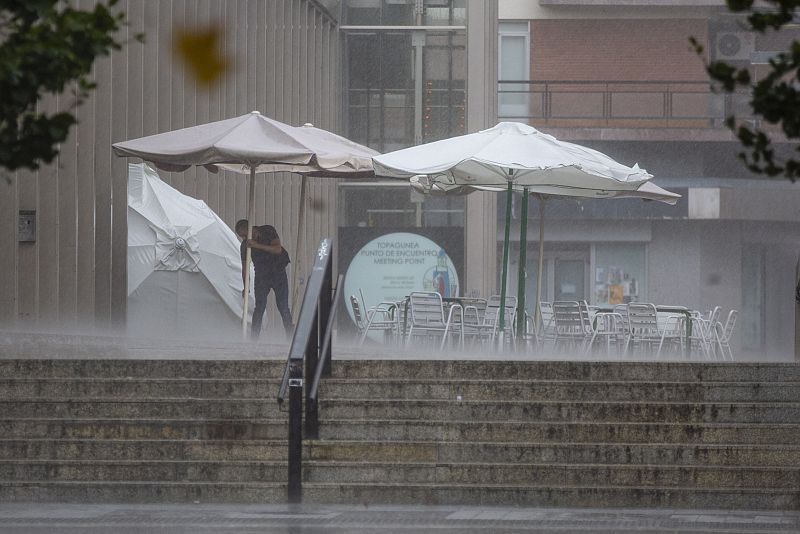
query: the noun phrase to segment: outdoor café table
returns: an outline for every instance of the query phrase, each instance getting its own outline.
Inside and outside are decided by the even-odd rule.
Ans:
[[[692,325],[691,317],[692,311],[685,307],[681,306],[655,305],[658,314],[663,314],[682,315],[686,325],[684,346],[687,359],[691,357],[691,347]],[[614,311],[614,307],[604,306],[597,306],[596,312],[601,313],[603,312],[610,313]],[[596,318],[593,318],[592,323],[592,329],[596,328]]]

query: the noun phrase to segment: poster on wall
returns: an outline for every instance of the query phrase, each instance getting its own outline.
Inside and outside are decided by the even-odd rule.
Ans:
[[[407,232],[397,232],[383,235],[371,240],[356,252],[346,271],[344,286],[345,298],[354,295],[360,299],[363,292],[364,303],[367,309],[382,302],[399,302],[414,291],[436,291],[444,298],[459,296],[459,278],[453,262],[441,245],[424,236]],[[354,320],[352,308],[347,306],[350,317]]]

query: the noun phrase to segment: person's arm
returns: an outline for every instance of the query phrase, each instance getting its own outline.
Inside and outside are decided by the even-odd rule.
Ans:
[[[276,238],[271,240],[269,244],[263,244],[258,242],[254,239],[247,240],[247,246],[253,249],[261,250],[268,253],[276,255],[280,255],[282,251],[282,245],[279,238]]]

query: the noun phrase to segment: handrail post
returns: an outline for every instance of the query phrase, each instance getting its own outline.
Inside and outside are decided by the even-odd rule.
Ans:
[[[315,376],[321,357],[327,367],[331,362],[323,360],[330,355],[330,343],[327,347],[328,354],[321,354],[322,347],[321,338],[326,330],[329,320],[332,297],[331,293],[332,287],[331,277],[332,273],[331,263],[328,262],[322,281],[322,285],[317,306],[316,317],[310,341],[306,351],[305,359],[306,365],[306,376],[310,378]],[[318,397],[311,397],[311,387],[307,387],[305,393],[305,435],[307,439],[317,439],[319,435],[319,422]]]
[[[303,373],[302,362],[298,360],[291,360],[289,370],[289,427],[288,444],[289,448],[288,455],[288,503],[300,503],[302,499],[302,418]]]
[[[315,365],[319,355],[319,300],[324,282],[323,278],[330,262],[331,252],[331,243],[329,239],[323,239],[320,243],[312,271],[304,295],[287,360],[287,367],[279,391],[277,400],[280,405],[283,401],[288,386],[289,392],[288,483],[288,501],[292,503],[302,502],[302,452],[303,430],[303,370],[304,360],[311,359]],[[306,376],[315,377],[316,367],[312,366]]]

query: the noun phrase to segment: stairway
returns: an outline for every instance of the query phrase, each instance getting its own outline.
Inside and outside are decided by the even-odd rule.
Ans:
[[[741,364],[695,363],[343,360],[334,362],[334,376],[324,380],[320,393],[320,439],[304,442],[304,501],[331,503],[386,503],[620,507],[655,507],[800,510],[800,366],[795,364]],[[274,361],[141,360],[0,360],[0,465],[0,501],[173,502],[284,502],[286,497],[286,417],[274,400],[283,365]]]

